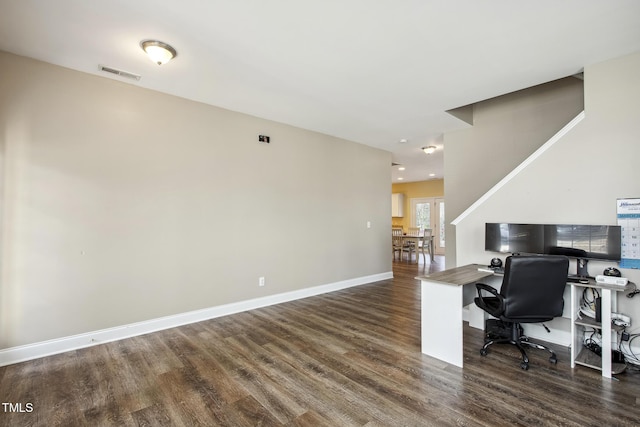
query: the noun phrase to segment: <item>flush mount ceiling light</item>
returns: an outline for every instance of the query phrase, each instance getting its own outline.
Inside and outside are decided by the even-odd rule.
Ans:
[[[165,64],[175,57],[177,54],[176,50],[171,46],[163,42],[155,40],[145,40],[140,43],[141,48],[145,51],[151,60],[159,65]]]
[[[422,147],[422,150],[427,154],[431,154],[435,152],[437,147],[435,146],[425,146],[427,147]]]

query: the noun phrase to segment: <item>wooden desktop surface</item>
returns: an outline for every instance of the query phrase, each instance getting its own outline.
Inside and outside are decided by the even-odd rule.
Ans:
[[[415,277],[419,280],[423,280],[456,286],[462,286],[476,282],[493,275],[493,273],[477,270],[480,268],[485,266],[478,264],[470,264],[463,266],[449,269],[431,274]]]
[[[454,286],[462,286],[476,282],[495,274],[490,272],[477,270],[480,268],[486,268],[486,265],[476,264],[470,264],[453,268],[427,275],[417,276],[416,280],[426,280]],[[589,287],[599,289],[607,289],[620,292],[630,292],[635,289],[634,285],[629,282],[626,286],[622,286],[598,283],[593,279],[589,279],[588,283],[566,283],[582,287]]]

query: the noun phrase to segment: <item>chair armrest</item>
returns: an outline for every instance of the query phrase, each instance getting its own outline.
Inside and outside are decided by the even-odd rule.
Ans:
[[[485,298],[482,294],[482,291],[486,291],[492,295],[491,299],[497,299],[499,303],[498,312],[502,312],[504,308],[504,301],[503,296],[499,294],[498,290],[497,290],[491,286],[481,283],[476,283],[476,287],[478,294],[478,298],[481,302],[481,306],[488,307],[485,303]]]
[[[486,291],[490,293],[494,296],[498,297],[499,295],[497,290],[491,286],[481,283],[476,283],[476,288],[478,292],[478,295],[481,299],[482,297],[481,291]]]

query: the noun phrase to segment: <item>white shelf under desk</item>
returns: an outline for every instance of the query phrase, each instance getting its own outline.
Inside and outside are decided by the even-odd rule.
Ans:
[[[617,311],[617,292],[629,290],[631,285],[624,287],[607,285],[598,283],[590,278],[589,283],[571,283],[571,335],[572,339],[571,352],[571,367],[575,368],[576,364],[595,369],[602,370],[602,377],[611,378],[613,374],[621,372],[624,364],[612,364],[612,341],[617,340],[617,334],[613,337],[617,327],[611,325],[611,313]],[[592,318],[584,316],[579,317],[579,312],[583,291],[588,288],[596,289],[600,293],[601,303],[601,321],[597,322]],[[601,357],[584,346],[585,332],[599,329],[601,337]]]

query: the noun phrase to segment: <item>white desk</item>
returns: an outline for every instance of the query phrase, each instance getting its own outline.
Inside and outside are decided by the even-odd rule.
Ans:
[[[421,349],[423,353],[460,367],[463,367],[463,307],[472,303],[476,294],[475,283],[494,275],[489,272],[477,271],[484,266],[477,264],[471,264],[416,278],[421,280]]]
[[[475,283],[485,281],[494,276],[493,272],[481,271],[477,269],[487,267],[479,264],[471,264],[415,278],[421,280],[421,352],[459,367],[463,367],[463,307],[472,303],[477,294]],[[578,364],[601,370],[603,377],[612,378],[611,354],[611,330],[611,312],[617,308],[615,294],[620,291],[631,291],[631,284],[624,288],[598,284],[591,279],[588,284],[569,283],[571,287],[571,368]],[[589,319],[577,320],[582,289],[587,287],[596,288],[601,292],[602,300],[601,306],[602,322],[598,323]],[[583,327],[601,329],[603,338],[602,347],[602,358],[587,354],[583,350]]]

